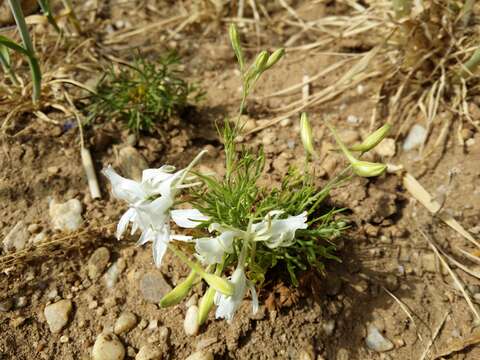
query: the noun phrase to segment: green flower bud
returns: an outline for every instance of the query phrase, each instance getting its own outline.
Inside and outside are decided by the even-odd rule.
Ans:
[[[284,56],[285,52],[286,51],[282,48],[280,48],[273,52],[269,57],[265,66],[265,69],[269,69],[270,68],[274,65]]]
[[[266,70],[266,65],[269,58],[269,55],[267,51],[263,50],[258,54],[256,59],[255,62],[255,68],[257,73],[260,73]]]
[[[243,71],[244,66],[245,62],[243,52],[240,43],[239,35],[236,27],[232,22],[229,27],[229,35],[231,43],[233,49],[241,70]]]
[[[362,177],[373,177],[381,175],[386,169],[387,168],[387,164],[369,162],[365,161],[357,161],[353,163],[352,162],[352,167],[355,174]]]
[[[197,321],[199,325],[203,325],[207,319],[209,313],[214,303],[214,298],[216,293],[215,289],[214,289],[210,287],[201,299],[199,303],[199,309]]]
[[[300,134],[303,145],[307,153],[314,157],[317,157],[317,154],[314,149],[313,142],[313,138],[312,131],[308,117],[307,113],[302,113],[300,119]]]
[[[196,280],[197,276],[196,272],[192,270],[186,279],[180,283],[173,289],[168,293],[161,299],[159,304],[161,308],[172,306],[177,304],[181,302],[188,294],[193,285],[195,280]]]
[[[360,144],[355,145],[350,148],[351,151],[355,151],[366,152],[370,150],[379,144],[386,136],[390,130],[391,129],[391,125],[387,123],[381,127],[368,136],[364,141]]]
[[[234,288],[232,284],[227,280],[219,276],[212,274],[204,272],[205,273],[201,274],[202,278],[213,288],[217,291],[218,291],[227,296],[232,296],[234,293]]]
[[[385,164],[363,161],[356,159],[346,147],[341,140],[338,135],[336,131],[333,127],[329,126],[330,129],[334,137],[340,148],[351,164],[353,170],[356,175],[363,177],[372,177],[381,175],[385,171],[387,167]]]

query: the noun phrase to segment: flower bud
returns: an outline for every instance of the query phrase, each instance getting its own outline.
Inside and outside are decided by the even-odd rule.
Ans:
[[[232,47],[236,56],[241,70],[243,70],[245,62],[243,52],[240,43],[238,32],[236,26],[232,23],[229,27],[229,35]]]
[[[213,288],[217,291],[227,296],[232,296],[234,293],[234,288],[232,284],[227,280],[219,276],[209,273],[203,272],[205,273],[201,274],[202,278]]]
[[[352,168],[355,174],[362,177],[373,177],[381,175],[386,169],[387,168],[387,164],[369,162],[365,161],[359,161],[357,160],[356,162],[352,163]]]
[[[197,321],[199,325],[203,325],[207,319],[209,313],[214,303],[214,299],[216,291],[212,288],[210,287],[201,299],[199,305],[199,309]]]
[[[312,131],[308,117],[307,113],[302,113],[300,119],[300,134],[303,145],[307,153],[314,157],[317,157],[317,154],[314,149],[313,142],[313,138]]]
[[[370,150],[379,144],[387,135],[391,128],[390,124],[387,123],[372,133],[360,144],[355,145],[350,148],[351,151],[355,151],[366,152]]]
[[[255,67],[257,74],[262,72],[267,69],[265,68],[268,60],[269,59],[269,55],[267,51],[263,50],[258,54],[256,59],[255,62]]]
[[[282,58],[285,53],[285,49],[281,48],[273,52],[269,57],[265,66],[265,70],[270,68],[274,65]]]
[[[339,137],[336,131],[333,127],[329,126],[330,129],[333,135],[341,150],[347,158],[350,163],[355,174],[362,177],[372,177],[381,175],[385,171],[387,167],[385,164],[379,163],[375,163],[364,161],[359,160],[355,158],[343,143]]]
[[[162,308],[178,304],[180,302],[186,297],[192,287],[194,282],[197,277],[196,272],[192,270],[186,279],[180,283],[173,289],[168,293],[161,299],[159,304]]]

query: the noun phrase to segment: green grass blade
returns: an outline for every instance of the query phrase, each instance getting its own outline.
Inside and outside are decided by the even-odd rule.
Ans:
[[[11,64],[8,47],[4,46],[5,45],[0,45],[0,63],[4,70],[8,75],[10,77],[13,84],[18,86],[19,82],[13,69],[11,65]]]
[[[49,0],[37,0],[38,3],[43,13],[49,22],[60,35],[61,31],[57,23],[52,14],[52,12]]]
[[[33,84],[33,90],[32,99],[34,104],[37,103],[40,97],[41,89],[41,73],[39,65],[35,55],[35,53],[26,22],[21,6],[18,0],[8,0],[11,9],[16,23],[18,27],[24,47],[22,47],[6,38],[11,45],[14,44],[14,48],[4,43],[4,45],[22,53],[27,56],[31,72]]]
[[[40,96],[41,78],[41,73],[40,69],[39,64],[34,54],[30,52],[26,49],[12,40],[4,36],[0,35],[0,44],[17,52],[27,57],[29,64],[31,72],[33,83],[33,102],[36,103]]]

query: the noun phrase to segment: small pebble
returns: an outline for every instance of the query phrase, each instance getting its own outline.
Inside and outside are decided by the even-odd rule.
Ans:
[[[16,298],[15,303],[15,305],[14,303],[16,309],[22,308],[26,306],[28,302],[28,301],[27,297],[23,296],[19,296],[21,297]]]
[[[303,349],[301,351],[300,349],[298,356],[298,360],[313,360],[313,358],[309,352]]]
[[[111,265],[105,274],[104,278],[105,284],[107,288],[112,289],[116,284],[121,273],[122,273],[126,266],[125,261],[123,258],[119,258],[113,265]]]
[[[194,336],[198,334],[199,329],[199,325],[197,321],[198,315],[198,308],[195,304],[187,309],[186,316],[185,314],[184,327],[185,333],[190,336]]]
[[[48,325],[52,333],[58,333],[65,327],[68,322],[69,316],[72,310],[72,302],[69,300],[61,300],[53,304],[47,305],[44,310],[44,314]]]
[[[378,352],[384,352],[392,350],[394,347],[393,343],[382,335],[376,327],[372,325],[369,325],[367,331],[367,336],[365,340],[367,347],[372,350]]]
[[[322,324],[322,328],[324,331],[326,336],[328,336],[332,335],[335,328],[335,320],[332,319],[327,321]]]
[[[135,358],[135,360],[161,360],[163,355],[161,349],[157,346],[150,344],[146,344],[141,347],[138,353]]]
[[[403,144],[403,150],[405,151],[409,151],[414,149],[420,146],[425,142],[427,135],[427,131],[423,126],[416,124],[414,124],[410,130]]]
[[[197,294],[193,294],[187,301],[185,304],[186,308],[188,308],[194,305],[197,305],[198,296]]]
[[[13,300],[10,298],[8,298],[1,301],[0,302],[0,312],[6,312],[10,311],[13,307]]]
[[[112,334],[99,334],[94,344],[92,351],[92,360],[123,360],[125,356],[125,349],[122,343],[118,339],[116,335]]]
[[[347,123],[354,125],[359,123],[359,121],[358,117],[357,117],[353,115],[348,115],[347,118]]]
[[[79,229],[82,224],[83,220],[81,215],[82,211],[82,206],[81,202],[77,199],[71,199],[64,203],[58,203],[54,200],[51,201],[49,205],[49,213],[54,229],[64,231],[74,231]]]
[[[147,328],[148,330],[153,331],[157,329],[158,327],[158,320],[156,319],[152,319],[154,320],[150,320]]]
[[[188,356],[185,360],[213,360],[214,358],[212,353],[210,352],[197,351]]]
[[[87,267],[88,275],[90,279],[94,280],[98,278],[102,275],[106,268],[110,259],[110,254],[109,250],[105,247],[100,247],[95,250],[90,257],[88,263]]]
[[[395,155],[396,151],[396,145],[395,140],[390,138],[386,138],[378,144],[375,148],[375,152],[379,155],[383,157],[392,157]]]
[[[144,157],[132,146],[126,146],[119,151],[118,165],[123,176],[127,178],[132,179],[136,181],[140,181],[142,177],[142,171],[148,168],[148,164]]]
[[[146,301],[154,303],[158,303],[166,294],[172,290],[171,286],[167,283],[161,273],[157,271],[151,271],[144,274],[140,281],[140,291],[143,297]]]
[[[134,328],[137,323],[137,316],[129,311],[123,311],[115,322],[115,324],[113,327],[113,331],[116,335],[120,335],[128,332]]]
[[[62,335],[59,340],[60,340],[60,343],[68,343],[69,341],[69,337],[65,335]]]
[[[19,221],[9,232],[5,237],[3,241],[3,248],[6,253],[10,252],[19,251],[24,249],[28,241],[29,237],[29,233],[26,226],[23,221]]]
[[[279,124],[281,125],[279,126],[285,127],[290,126],[292,122],[293,121],[289,118],[284,118],[286,119],[282,119]]]

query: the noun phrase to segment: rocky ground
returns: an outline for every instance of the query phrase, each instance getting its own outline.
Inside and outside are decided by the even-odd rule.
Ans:
[[[300,288],[294,288],[273,275],[260,293],[261,310],[252,316],[250,300],[245,301],[232,324],[210,318],[205,326],[198,328],[193,321],[202,284],[186,302],[168,309],[159,309],[158,300],[189,272],[187,268],[168,255],[161,269],[154,268],[150,246],[135,247],[135,237],[118,242],[113,235],[115,223],[126,207],[111,197],[106,179],[99,175],[102,199],[91,198],[81,165],[76,122],[50,107],[45,112],[59,123],[44,122],[27,112],[12,119],[1,139],[3,155],[0,160],[0,234],[2,246],[0,257],[0,359],[92,359],[97,360],[214,359],[396,359],[479,359],[477,320],[462,293],[418,230],[426,232],[443,250],[458,256],[460,247],[475,255],[473,246],[414,200],[402,186],[403,171],[393,172],[374,180],[358,179],[331,193],[330,204],[348,208],[346,215],[352,227],[337,243],[342,263],[328,262],[323,275],[310,271],[302,275]],[[201,148],[209,149],[202,169],[222,173],[222,149],[213,124],[235,113],[239,98],[239,79],[222,22],[209,30],[194,24],[201,32],[186,32],[172,38],[162,33],[163,39],[180,52],[190,79],[199,81],[206,92],[206,99],[193,110],[169,123],[167,135],[147,134],[138,137],[128,133],[120,122],[107,122],[86,130],[97,171],[112,163],[125,177],[137,177],[143,168],[171,164],[184,167]],[[400,165],[416,176],[435,198],[476,237],[480,232],[478,224],[480,167],[480,137],[473,126],[460,134],[465,142],[461,146],[454,135],[449,138],[446,151],[426,159],[418,155],[426,125],[419,116],[408,135],[386,139],[370,158]],[[369,133],[371,115],[376,106],[377,79],[372,79],[309,111],[320,159],[315,160],[319,186],[329,180],[342,166],[344,159],[334,150],[334,142],[323,124],[329,118],[347,144],[359,141]],[[300,90],[287,97],[264,97],[278,90],[300,83],[305,74],[312,76],[339,59],[323,50],[291,51],[265,79],[246,108],[247,131],[267,124],[271,110],[301,97]],[[303,151],[298,132],[298,116],[292,116],[243,138],[251,146],[263,145],[267,156],[266,182],[277,184],[290,166],[303,164]],[[152,9],[125,5],[103,15],[109,20],[96,30],[107,39],[110,31],[121,31],[140,22],[152,21]],[[336,11],[328,5],[298,1],[291,4],[304,19],[316,18]],[[477,279],[453,266],[476,307],[480,300],[480,284]],[[309,90],[313,93],[335,82],[344,70],[340,69],[318,79]],[[330,45],[329,53],[351,51],[366,44],[349,39]],[[155,33],[130,42],[155,49]],[[279,35],[262,40],[270,46],[281,45],[284,38]],[[127,50],[116,43],[109,49],[117,56],[127,56]],[[168,18],[177,8],[166,10],[154,2],[161,10],[157,16]],[[471,100],[470,107],[480,115],[479,103]],[[474,260],[462,262],[475,271],[477,266]],[[286,16],[285,8],[273,13],[276,18]],[[341,3],[335,10],[344,12]]]

